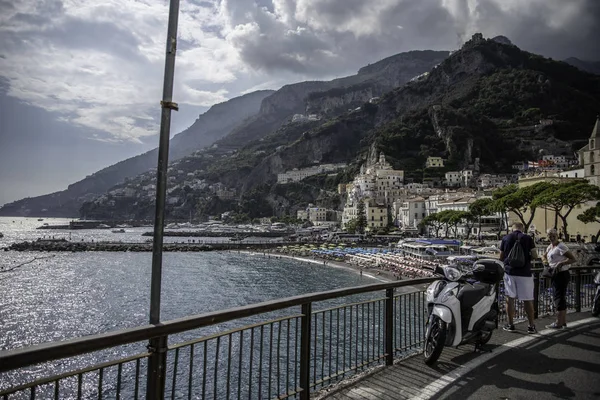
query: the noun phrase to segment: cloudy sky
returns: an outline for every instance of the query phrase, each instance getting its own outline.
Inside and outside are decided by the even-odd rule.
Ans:
[[[487,37],[503,34],[524,49],[558,59],[574,56],[582,59],[599,60],[600,49],[600,0],[181,0],[174,100],[180,104],[180,112],[174,116],[173,133],[181,131],[211,105],[256,89],[277,88],[284,84],[309,79],[327,79],[354,73],[359,67],[396,53],[416,49],[455,49],[474,32],[481,32]],[[168,0],[0,0],[0,203],[57,190],[103,167],[156,146],[168,8]]]

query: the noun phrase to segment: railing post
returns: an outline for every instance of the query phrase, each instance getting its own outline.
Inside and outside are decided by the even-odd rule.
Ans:
[[[312,303],[306,303],[302,305],[301,329],[300,342],[300,380],[299,385],[302,390],[300,393],[300,400],[309,400],[310,396],[310,349],[311,351],[310,342],[312,310]]]
[[[386,290],[385,315],[384,333],[385,331],[385,343],[386,365],[393,365],[394,357],[393,341],[394,333],[394,315],[393,311],[394,295],[394,290],[395,289],[391,288]]]
[[[539,273],[537,272],[533,272],[534,284],[534,297],[533,301],[534,309],[534,319],[540,318],[539,317],[539,298],[540,284],[540,280],[541,278]]]
[[[581,286],[582,282],[581,275],[581,270],[577,269],[579,270],[576,270],[575,283],[576,287],[575,288],[575,308],[576,312],[581,312]]]
[[[151,354],[148,360],[148,370],[149,374],[147,378],[147,387],[146,400],[163,400],[164,398],[166,375],[167,336],[161,336],[159,337],[150,339],[148,349]]]

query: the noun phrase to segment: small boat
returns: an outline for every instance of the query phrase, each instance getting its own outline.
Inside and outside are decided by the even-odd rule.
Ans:
[[[4,236],[0,231],[0,238],[3,238]]]
[[[39,218],[39,219],[36,220],[38,221],[43,221],[43,218]]]
[[[104,224],[100,224],[96,227],[99,229],[108,229],[111,227],[108,225]]]
[[[234,237],[230,237],[230,241],[242,241],[250,236],[246,235],[235,235]]]
[[[114,229],[113,228],[112,233],[124,233],[126,232],[124,228],[123,230],[122,228],[120,229]]]

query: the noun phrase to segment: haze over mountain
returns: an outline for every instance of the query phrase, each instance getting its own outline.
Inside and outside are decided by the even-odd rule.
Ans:
[[[285,84],[316,79],[326,80],[350,74],[366,64],[400,52],[416,49],[450,50],[458,48],[472,33],[480,31],[487,37],[505,34],[521,48],[558,59],[575,58],[594,61],[600,53],[599,37],[600,3],[594,0],[561,1],[557,0],[444,0],[375,0],[368,2],[341,0],[190,0],[181,3],[180,23],[174,99],[180,104],[180,113],[174,113],[173,134],[191,125],[196,117],[214,104],[260,89],[277,89]],[[0,84],[5,95],[0,113],[0,204],[24,196],[62,189],[96,170],[156,146],[168,2],[160,0],[105,2],[90,0],[25,0],[17,2],[0,1]]]

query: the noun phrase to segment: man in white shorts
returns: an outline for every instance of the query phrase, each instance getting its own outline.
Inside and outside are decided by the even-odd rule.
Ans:
[[[512,233],[503,237],[500,247],[500,260],[504,262],[505,266],[504,285],[504,290],[507,297],[506,309],[508,322],[503,329],[506,331],[515,331],[515,326],[513,321],[515,313],[515,298],[524,301],[524,306],[527,316],[529,324],[527,332],[532,334],[537,332],[534,323],[534,284],[533,275],[531,269],[531,260],[537,258],[534,240],[528,235],[523,233],[524,226],[521,222],[517,222],[512,225]],[[525,263],[522,267],[511,267],[508,262],[507,257],[514,245],[518,240],[522,247],[524,255]]]

